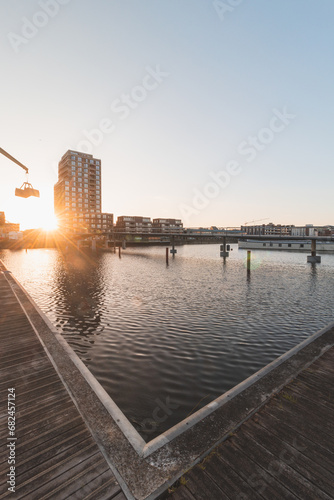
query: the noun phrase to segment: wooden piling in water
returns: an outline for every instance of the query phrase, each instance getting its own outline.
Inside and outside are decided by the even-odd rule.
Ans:
[[[166,264],[168,267],[169,263],[169,249],[170,248],[166,247]]]

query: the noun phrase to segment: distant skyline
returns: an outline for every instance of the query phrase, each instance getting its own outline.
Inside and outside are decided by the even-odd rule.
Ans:
[[[58,162],[68,149],[91,153],[102,161],[102,211],[122,215],[181,218],[186,226],[239,226],[251,220],[287,224],[334,225],[332,132],[334,111],[333,83],[334,3],[330,0],[231,1],[167,0],[115,0],[111,2],[104,0],[14,0],[0,3],[1,46],[1,147],[30,168],[29,180],[41,194],[40,199],[19,199],[13,193],[25,180],[24,171],[0,155],[0,208],[10,222],[20,222],[23,229],[48,225],[53,219],[53,187],[57,179]]]

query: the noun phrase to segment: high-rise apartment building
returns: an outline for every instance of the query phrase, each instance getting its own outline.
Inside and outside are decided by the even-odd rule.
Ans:
[[[68,150],[60,160],[58,168],[58,181],[54,187],[54,204],[55,212],[60,228],[72,232],[80,233],[84,232],[95,233],[110,232],[113,228],[113,214],[101,212],[101,160],[92,157],[92,155],[70,150]]]

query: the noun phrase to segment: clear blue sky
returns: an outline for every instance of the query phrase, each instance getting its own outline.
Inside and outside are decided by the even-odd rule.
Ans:
[[[276,223],[313,224],[334,224],[333,195],[333,127],[334,105],[333,88],[334,0],[249,0],[216,2],[200,0],[39,0],[0,2],[1,46],[1,146],[30,167],[30,180],[41,192],[41,200],[23,200],[14,197],[14,189],[24,181],[24,172],[1,156],[0,210],[5,210],[8,220],[21,222],[23,228],[41,225],[41,216],[49,218],[53,209],[53,185],[57,179],[57,164],[63,153],[88,141],[87,133],[103,125],[109,131],[88,137],[92,155],[102,160],[102,209],[117,215],[141,215],[155,217],[183,217],[188,226],[236,226],[252,220],[267,219]],[[212,177],[213,172],[226,180],[219,185]],[[159,70],[163,74],[154,78],[149,73]]]

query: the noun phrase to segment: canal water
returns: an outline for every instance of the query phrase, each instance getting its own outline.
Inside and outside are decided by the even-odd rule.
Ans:
[[[252,270],[249,278],[246,269],[246,252],[234,245],[225,265],[219,255],[219,245],[186,245],[179,248],[175,258],[170,257],[169,267],[165,262],[165,247],[129,248],[122,252],[122,257],[112,253],[82,256],[71,253],[64,258],[57,249],[40,249],[13,251],[0,249],[0,258],[30,294],[144,438],[149,440],[180,421],[240,382],[318,330],[334,320],[334,255],[322,255],[322,264],[312,265],[306,263],[306,254],[264,251],[252,252]]]

